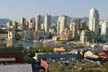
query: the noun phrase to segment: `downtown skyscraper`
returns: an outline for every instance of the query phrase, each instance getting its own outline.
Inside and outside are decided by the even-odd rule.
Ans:
[[[41,29],[41,15],[37,15],[35,18],[35,31],[40,31]]]
[[[102,23],[101,28],[101,40],[103,41],[107,41],[108,39],[108,21],[106,20]]]
[[[61,16],[60,15],[57,21],[57,35],[59,35],[65,30],[66,26],[66,18],[68,18],[64,15]]]
[[[90,8],[89,17],[89,30],[95,34],[96,37],[99,33],[99,14],[97,9],[93,8],[91,10]]]
[[[45,32],[48,32],[51,25],[51,16],[47,14],[46,13],[44,20],[44,26]]]

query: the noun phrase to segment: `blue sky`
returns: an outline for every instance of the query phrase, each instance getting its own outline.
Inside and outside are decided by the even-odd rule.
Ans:
[[[43,15],[49,13],[47,14],[56,15],[61,15],[63,14],[68,15],[72,17],[81,17],[88,16],[89,12],[89,9],[93,7],[99,10],[100,16],[100,18],[107,19],[108,15],[108,0],[0,0],[0,18],[9,18],[15,20],[16,20],[20,17],[30,18],[36,15],[37,14],[41,14]]]

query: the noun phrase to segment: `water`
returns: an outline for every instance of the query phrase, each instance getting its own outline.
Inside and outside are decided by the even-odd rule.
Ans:
[[[30,48],[30,47],[34,48],[38,48],[38,49],[42,47],[51,48],[58,48],[63,47],[67,49],[75,49],[75,46],[74,44],[60,44],[52,42],[48,43],[50,42],[45,42],[45,43],[38,41],[33,41],[35,42],[28,40],[24,41],[19,41],[15,42],[15,46],[21,45],[25,48]],[[92,51],[97,52],[102,51],[104,49],[102,47],[99,47],[95,48],[80,48],[76,49],[78,51],[91,49]]]
[[[29,47],[37,48],[44,47],[53,48],[57,47],[57,48],[61,47],[68,48],[74,48],[74,45],[72,44],[60,44],[52,42],[48,43],[50,42],[45,42],[45,43],[38,41],[33,41],[35,42],[28,40],[24,41],[16,41],[14,45],[16,47],[19,45],[21,45],[25,48],[31,48]]]

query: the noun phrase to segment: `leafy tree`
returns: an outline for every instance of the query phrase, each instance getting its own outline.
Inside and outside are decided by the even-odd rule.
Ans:
[[[63,40],[59,40],[59,42],[62,44],[64,44],[69,41]]]
[[[0,48],[6,47],[6,44],[4,43],[0,43]]]
[[[30,57],[34,57],[35,56],[35,52],[36,52],[35,48],[29,48],[28,51],[28,53]]]
[[[0,29],[0,33],[3,34],[7,34],[8,33],[7,30]]]
[[[40,47],[40,52],[47,53],[52,52],[52,49],[50,48],[42,47],[41,49]]]
[[[80,44],[77,45],[76,48],[83,48],[84,46],[84,45],[80,43]]]

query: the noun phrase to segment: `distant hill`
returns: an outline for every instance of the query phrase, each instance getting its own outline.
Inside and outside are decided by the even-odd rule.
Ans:
[[[4,18],[0,18],[0,25],[6,24],[8,22],[12,20],[5,18]]]

